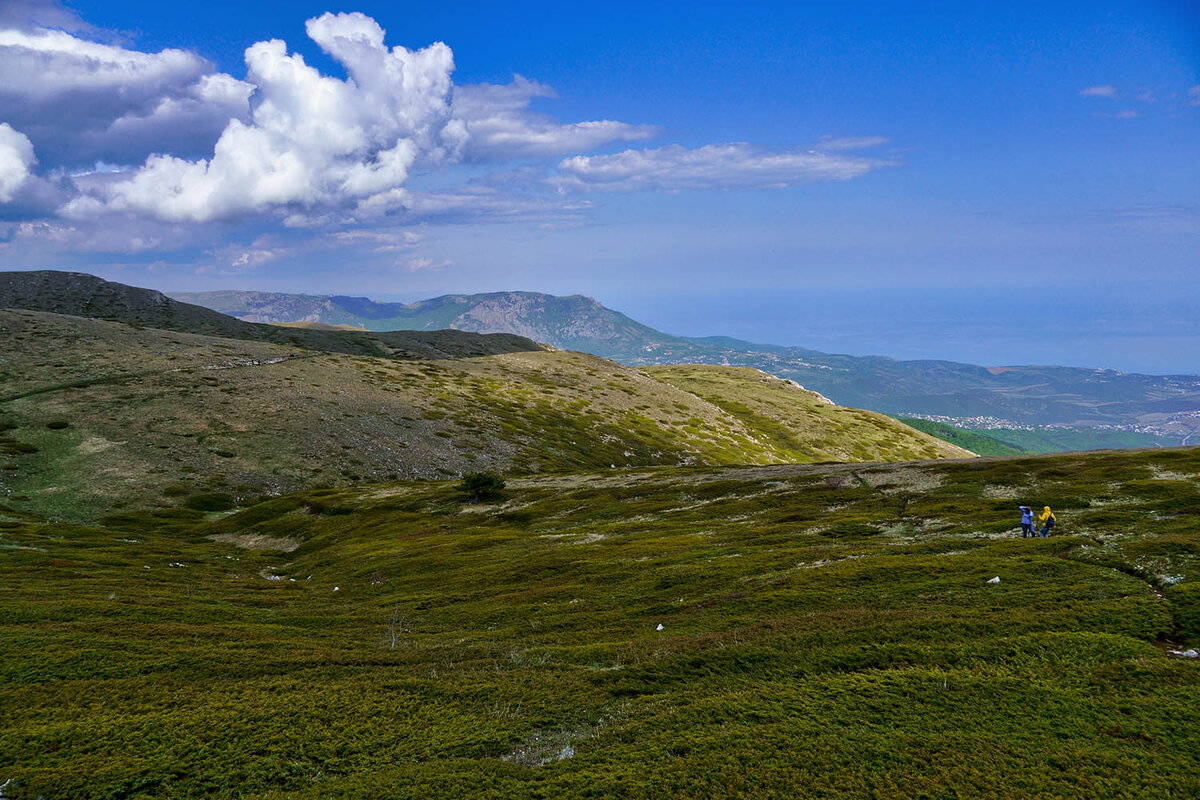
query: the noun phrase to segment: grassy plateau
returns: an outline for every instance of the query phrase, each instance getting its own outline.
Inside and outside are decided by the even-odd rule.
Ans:
[[[473,504],[448,482],[401,482],[307,490],[219,513],[194,502],[111,514],[88,525],[55,521],[8,506],[0,510],[0,780],[5,798],[393,798],[1200,797],[1200,663],[1169,653],[1200,645],[1200,449],[890,464],[643,468],[510,477],[503,501]],[[1016,504],[1052,505],[1061,523],[1049,539],[1020,539]]]

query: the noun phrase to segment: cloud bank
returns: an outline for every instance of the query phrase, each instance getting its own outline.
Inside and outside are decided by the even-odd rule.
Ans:
[[[246,51],[247,82],[256,87],[255,102],[248,122],[232,119],[219,137],[212,158],[192,161],[169,155],[153,155],[132,178],[106,185],[95,195],[72,202],[65,211],[70,215],[87,215],[104,208],[120,211],[131,210],[170,220],[200,222],[292,203],[307,206],[370,196],[403,185],[419,153],[436,150],[439,134],[449,116],[448,99],[453,61],[450,49],[440,42],[418,51],[383,46],[384,32],[371,18],[357,13],[322,16],[308,21],[307,32],[314,42],[347,69],[346,80],[323,76],[298,54],[288,55],[284,41],[276,40],[255,44]]]
[[[204,222],[275,209],[352,208],[368,214],[413,204],[403,188],[417,162],[437,164],[536,158],[591,150],[614,141],[644,140],[659,133],[656,127],[605,120],[563,124],[528,109],[534,98],[555,96],[551,88],[517,75],[511,84],[452,86],[453,54],[440,42],[418,50],[385,46],[385,30],[363,13],[326,14],[308,21],[305,32],[321,49],[346,69],[345,80],[321,74],[279,40],[256,43],[245,52],[246,81],[221,74],[199,75],[205,63],[183,51],[166,51],[152,56],[84,42],[64,33],[30,35],[10,31],[12,41],[39,43],[37,52],[55,51],[98,59],[99,73],[83,77],[75,60],[68,59],[66,73],[30,93],[40,97],[92,85],[116,89],[134,82],[157,101],[126,110],[105,129],[126,142],[156,130],[166,139],[173,128],[198,129],[205,114],[226,120],[208,158],[188,159],[166,150],[149,156],[141,167],[123,179],[85,183],[86,194],[64,205],[64,215],[78,219],[106,212],[131,212],[177,222]],[[160,96],[169,84],[177,88],[170,96]]]
[[[0,28],[0,116],[36,140],[40,152],[53,163],[79,164],[98,159],[117,162],[142,159],[155,150],[190,153],[207,149],[232,116],[246,116],[251,86],[226,75],[213,73],[211,64],[192,53],[176,49],[147,53],[83,39],[61,30]]]
[[[387,43],[385,29],[363,13],[326,13],[306,21],[306,34],[345,74],[325,74],[278,38],[254,43],[244,51],[245,76],[219,73],[211,62],[186,48],[144,52],[84,23],[53,0],[16,0],[0,9],[0,226],[0,249],[12,253],[45,252],[139,253],[200,248],[225,268],[246,269],[277,261],[299,248],[287,243],[336,241],[375,257],[390,251],[367,243],[378,232],[392,249],[414,247],[394,232],[407,225],[520,221],[546,225],[577,224],[593,205],[582,193],[777,188],[794,184],[855,178],[895,162],[862,154],[887,142],[880,137],[822,138],[812,150],[765,150],[744,142],[604,151],[650,140],[664,134],[659,126],[606,119],[563,122],[539,110],[556,96],[552,87],[517,74],[506,84],[454,84],[454,54],[440,41],[415,50]],[[432,270],[443,262],[406,252],[401,265],[410,270]]]

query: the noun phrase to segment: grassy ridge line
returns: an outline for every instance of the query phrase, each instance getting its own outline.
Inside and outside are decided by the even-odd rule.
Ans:
[[[0,405],[8,430],[0,443],[0,490],[14,506],[71,519],[90,519],[121,506],[174,506],[190,497],[209,506],[241,504],[313,485],[444,477],[486,469],[512,474],[667,464],[758,464],[839,459],[896,460],[961,454],[895,422],[882,429],[875,415],[814,403],[806,392],[772,390],[762,373],[694,367],[708,376],[718,375],[730,398],[753,396],[754,414],[747,416],[631,368],[581,353],[535,350],[477,358],[433,360],[376,359],[130,326],[60,315],[0,310],[0,325],[7,333],[0,378],[17,398]],[[271,370],[203,370],[212,364],[276,361]],[[145,369],[136,380],[111,380],[134,365]]]
[[[1200,643],[1199,450],[917,463],[665,469],[521,478],[502,504],[466,504],[448,484],[402,484],[309,492],[273,500],[209,524],[196,512],[132,512],[108,519],[104,528],[0,521],[1,704],[8,710],[0,738],[0,769],[12,797],[476,798],[575,797],[787,798],[832,796],[1062,798],[1195,796],[1200,790],[1200,668],[1159,648]],[[1052,501],[1066,535],[1032,540],[1014,539],[1016,501]]]

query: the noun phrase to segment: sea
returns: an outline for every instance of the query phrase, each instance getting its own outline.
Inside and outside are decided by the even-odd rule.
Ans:
[[[990,366],[1053,365],[1111,369],[1149,374],[1200,374],[1200,290],[1182,287],[1129,286],[1111,287],[1046,286],[1027,288],[969,289],[870,288],[842,289],[743,289],[605,292],[597,297],[602,303],[660,331],[683,336],[723,335],[758,343],[800,346],[829,353],[888,356],[900,359],[938,359]]]

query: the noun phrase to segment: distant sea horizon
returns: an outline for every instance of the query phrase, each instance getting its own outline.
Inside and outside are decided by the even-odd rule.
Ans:
[[[758,289],[594,290],[515,286],[499,288],[383,294],[349,290],[345,294],[367,296],[376,301],[413,302],[447,294],[467,294],[500,291],[534,291],[559,295],[585,294],[643,324],[672,335],[690,337],[724,336],[759,344],[801,347],[833,354],[888,357],[903,360],[940,360],[987,366],[1063,366],[1159,375],[1200,375],[1200,287],[1157,287],[1139,284],[1107,287],[953,288]]]
[[[1123,287],[1107,289],[1080,289],[1076,287],[1041,287],[1034,289],[869,289],[672,291],[668,292],[608,292],[597,300],[657,330],[680,336],[727,336],[756,343],[797,346],[830,353],[886,356],[898,359],[934,359],[990,366],[1048,365],[1106,369],[1151,374],[1200,374],[1200,303],[1197,293]]]

